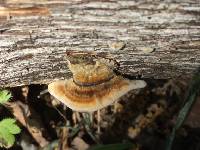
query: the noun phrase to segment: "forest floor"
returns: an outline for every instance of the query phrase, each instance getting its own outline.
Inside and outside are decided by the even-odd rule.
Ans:
[[[47,89],[47,85],[34,85],[12,88],[11,87],[12,98],[8,107],[0,107],[1,119],[7,117],[14,117],[18,120],[18,124],[22,130],[21,133],[16,136],[16,144],[11,149],[19,149],[29,150],[44,149],[48,150],[55,149],[68,150],[66,149],[77,150],[84,150],[96,145],[101,144],[132,143],[131,148],[122,145],[121,149],[144,150],[158,150],[165,149],[167,138],[170,134],[175,123],[179,111],[183,104],[190,80],[180,78],[175,80],[147,80],[147,87],[140,90],[134,90],[122,97],[120,101],[99,111],[91,114],[75,112],[65,106],[55,99],[48,93],[44,93],[45,89]],[[200,149],[200,98],[199,96],[192,109],[183,126],[177,131],[175,140],[173,144],[173,150],[183,149],[192,150]],[[120,149],[120,145],[116,148],[112,147],[106,149]],[[45,146],[45,148],[40,148],[41,146]]]

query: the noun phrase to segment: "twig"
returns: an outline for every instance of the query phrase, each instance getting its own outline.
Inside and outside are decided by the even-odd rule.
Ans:
[[[19,101],[15,101],[17,102],[10,102],[6,103],[6,105],[13,113],[13,114],[16,118],[22,125],[26,127],[29,132],[38,144],[42,147],[46,146],[49,142],[46,138],[42,136],[42,130],[45,130],[44,125],[43,127],[42,122],[39,117],[32,117],[32,119],[31,119],[27,116],[25,112],[29,111],[32,114],[30,115],[39,116],[37,113],[32,110],[30,111],[30,110],[29,106]]]

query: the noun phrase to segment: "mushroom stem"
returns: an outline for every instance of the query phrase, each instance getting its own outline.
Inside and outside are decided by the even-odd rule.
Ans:
[[[90,119],[91,124],[93,124],[93,112],[91,112],[89,113],[90,117],[89,115]]]
[[[97,110],[97,134],[101,135],[100,134],[101,131],[100,130],[100,125],[101,117],[100,112],[101,114],[100,110]]]
[[[75,126],[77,123],[77,121],[76,112],[73,112],[72,117],[72,119]]]

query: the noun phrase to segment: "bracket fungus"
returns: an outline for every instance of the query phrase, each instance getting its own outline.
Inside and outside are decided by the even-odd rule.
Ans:
[[[115,65],[114,61],[109,60],[104,58],[98,58],[90,56],[82,55],[67,56],[68,66],[73,75],[73,77],[69,79],[56,81],[48,85],[48,92],[52,95],[67,106],[73,110],[81,112],[91,112],[95,111],[112,104],[116,101],[122,96],[131,90],[136,89],[142,88],[146,86],[146,82],[142,80],[131,80],[125,79],[121,76],[116,75],[113,71]]]

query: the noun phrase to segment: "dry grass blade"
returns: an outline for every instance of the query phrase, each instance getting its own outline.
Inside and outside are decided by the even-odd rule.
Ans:
[[[166,150],[171,150],[174,138],[175,138],[176,132],[181,126],[189,113],[190,110],[192,106],[197,98],[197,96],[200,90],[200,72],[198,72],[193,78],[191,83],[185,100],[185,104],[179,112],[176,123],[169,138],[167,142]]]

